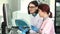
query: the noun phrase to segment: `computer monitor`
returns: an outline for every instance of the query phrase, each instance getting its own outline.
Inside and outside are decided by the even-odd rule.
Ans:
[[[3,17],[4,21],[3,24],[7,26],[7,20],[6,9],[5,4],[3,4]]]
[[[3,24],[6,24],[8,28],[10,27],[12,22],[11,21],[11,11],[9,11],[9,5],[7,4],[3,4],[3,18],[5,23]]]

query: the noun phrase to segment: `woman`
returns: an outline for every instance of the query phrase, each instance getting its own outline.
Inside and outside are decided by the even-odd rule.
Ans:
[[[36,1],[31,1],[28,5],[28,14],[30,15],[31,19],[31,24],[33,27],[37,25],[35,25],[37,21],[36,19],[38,12],[38,2]],[[32,27],[31,28],[30,32],[29,30],[30,34],[31,34],[35,33],[33,34],[37,33],[34,31]],[[22,29],[20,25],[20,30],[22,30],[24,31],[25,33],[26,31],[27,30],[23,30],[23,29],[23,27]],[[40,22],[39,21],[39,23],[40,23]],[[40,25],[39,24],[39,26],[40,26]]]
[[[41,4],[38,6],[40,18],[41,16],[43,18],[43,22],[41,26],[40,33],[41,34],[55,34],[54,27],[54,23],[51,19],[52,17],[52,13],[50,11],[50,7],[46,4]]]
[[[43,20],[40,16],[39,18],[38,9],[38,2],[36,1],[31,1],[28,6],[28,14],[32,15],[31,16],[31,27],[30,34],[37,34],[38,31],[39,33],[40,25],[42,24],[42,20]]]

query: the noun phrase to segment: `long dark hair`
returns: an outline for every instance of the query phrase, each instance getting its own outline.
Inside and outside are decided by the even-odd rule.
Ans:
[[[40,9],[44,12],[47,12],[47,14],[50,14],[49,17],[52,18],[52,12],[50,11],[50,7],[46,4],[39,4],[38,9]]]
[[[33,4],[37,7],[38,6],[38,2],[36,1],[32,1],[28,4],[32,3]],[[29,8],[29,4],[28,6],[28,14],[30,14]],[[38,11],[37,9],[35,13],[38,13]]]

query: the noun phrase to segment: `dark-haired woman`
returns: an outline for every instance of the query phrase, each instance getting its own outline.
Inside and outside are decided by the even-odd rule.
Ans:
[[[43,22],[40,29],[40,34],[55,34],[54,26],[54,22],[51,20],[52,16],[52,12],[50,11],[50,7],[46,4],[41,4],[38,6],[40,18],[41,16],[43,18]]]
[[[32,15],[31,16],[31,27],[30,34],[35,34],[39,33],[40,25],[42,24],[42,20],[43,20],[40,16],[39,18],[38,9],[38,2],[36,1],[31,1],[28,6],[28,14]]]

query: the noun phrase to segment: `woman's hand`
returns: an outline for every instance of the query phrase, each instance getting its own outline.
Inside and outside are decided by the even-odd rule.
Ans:
[[[31,26],[31,27],[33,31],[38,32],[40,30],[38,28],[32,25]]]

